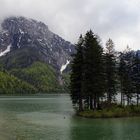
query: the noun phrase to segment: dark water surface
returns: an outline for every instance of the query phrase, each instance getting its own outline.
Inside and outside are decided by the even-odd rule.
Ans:
[[[75,117],[69,95],[45,95],[43,96],[28,96],[0,97],[0,140],[140,140],[140,118],[133,118],[111,119],[87,119],[83,118]]]

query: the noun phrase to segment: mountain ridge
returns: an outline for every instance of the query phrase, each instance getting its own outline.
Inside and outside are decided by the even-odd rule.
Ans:
[[[57,71],[61,70],[62,65],[64,65],[68,62],[67,61],[71,60],[71,54],[75,51],[74,44],[73,46],[70,42],[66,41],[60,37],[49,30],[48,26],[43,23],[44,22],[39,22],[35,20],[31,19],[27,19],[24,17],[12,17],[5,19],[2,24],[2,30],[0,33],[0,50],[4,51],[4,50],[8,49],[6,47],[10,45],[11,45],[11,52],[21,48],[26,48],[30,47],[35,49],[41,54],[40,59],[42,61],[53,66]]]
[[[75,52],[75,46],[49,30],[48,26],[41,22],[32,19],[28,19],[24,17],[9,17],[4,20],[1,26],[2,26],[0,33],[0,71],[6,71],[8,74],[13,76],[26,83],[27,83],[35,88],[37,92],[60,92],[66,89],[65,85],[68,85],[69,77],[68,79],[67,73],[70,71],[65,71],[67,67],[72,59],[71,55]],[[26,85],[27,91],[29,91],[29,86]],[[65,76],[62,76],[64,72]],[[21,87],[17,85],[20,89]]]

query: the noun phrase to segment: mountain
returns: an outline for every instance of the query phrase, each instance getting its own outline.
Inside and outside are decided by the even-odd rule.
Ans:
[[[48,26],[41,22],[23,17],[11,17],[4,20],[1,25],[0,36],[0,66],[10,74],[14,76],[38,89],[38,92],[42,92],[57,91],[61,88],[63,88],[63,82],[65,81],[64,77],[69,77],[67,76],[63,76],[63,71],[68,72],[69,68],[69,64],[72,58],[71,56],[75,51],[75,46],[70,43],[71,42],[66,41],[59,36],[49,30]]]
[[[11,17],[6,19],[5,19],[2,24],[2,29],[0,33],[0,56],[4,55],[8,52],[10,52],[3,60],[6,64],[6,68],[15,67],[15,65],[13,65],[13,58],[14,56],[18,57],[15,59],[21,60],[26,59],[24,64],[20,62],[16,64],[16,67],[25,67],[31,64],[35,61],[40,61],[49,64],[55,68],[58,71],[63,70],[61,69],[70,59],[71,61],[71,55],[74,51],[74,46],[70,42],[66,41],[57,35],[51,32],[48,28],[48,26],[41,22],[32,19],[28,19],[23,17]]]

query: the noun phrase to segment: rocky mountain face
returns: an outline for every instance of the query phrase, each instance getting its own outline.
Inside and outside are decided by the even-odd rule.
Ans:
[[[35,61],[39,61],[44,63],[49,64],[58,72],[62,73],[62,72],[66,67],[71,59],[71,54],[73,54],[75,50],[73,45],[70,42],[66,41],[60,37],[49,30],[48,26],[41,22],[32,19],[28,19],[23,17],[11,17],[6,19],[5,19],[2,24],[1,23],[2,28],[0,32],[0,60],[4,65],[6,69],[17,68],[22,68],[26,67],[30,65]]]

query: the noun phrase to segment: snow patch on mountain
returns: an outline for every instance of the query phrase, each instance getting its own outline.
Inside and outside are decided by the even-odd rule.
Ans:
[[[20,29],[19,30],[21,34],[23,34],[25,33]]]
[[[6,55],[9,51],[10,53],[11,48],[11,44],[7,46],[6,50],[5,50],[2,52],[0,52],[0,57]]]
[[[49,64],[48,63],[60,73],[60,69],[62,71],[65,69],[67,60],[72,60],[72,59],[71,55],[75,53],[75,46],[69,42],[64,40],[64,39],[49,30],[48,26],[41,22],[23,17],[9,17],[4,20],[1,25],[2,27],[2,31],[0,31],[0,52],[1,52],[6,49],[7,45],[7,44],[11,44],[11,49],[10,53],[14,53],[14,51],[16,51],[15,56],[19,51],[22,55],[22,51],[29,50],[28,54],[30,59],[31,57],[31,61],[41,61],[47,64]],[[4,59],[8,59],[7,62],[11,60],[7,58]],[[26,62],[24,63],[30,63],[28,62],[30,61]],[[35,56],[33,58],[32,55],[33,55]],[[35,53],[38,55],[34,55]],[[17,51],[15,50],[20,49]],[[14,55],[11,56],[14,57]],[[29,51],[32,50],[31,52]]]
[[[62,75],[62,72],[66,69],[67,65],[71,62],[68,60],[67,60],[66,64],[62,65],[60,71]]]
[[[19,40],[17,44],[18,48],[20,48],[20,46],[21,48],[20,43],[22,36],[21,37],[20,35]]]

